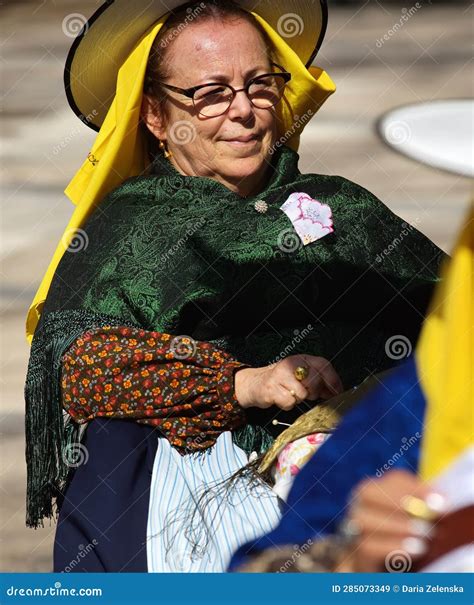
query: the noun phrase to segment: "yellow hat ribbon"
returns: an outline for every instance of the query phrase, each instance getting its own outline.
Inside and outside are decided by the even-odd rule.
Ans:
[[[283,66],[293,76],[285,88],[284,98],[276,107],[278,119],[278,140],[295,151],[299,148],[300,135],[306,125],[330,95],[334,93],[336,89],[335,84],[327,73],[319,67],[311,66],[308,70],[297,54],[271,26],[259,15],[253,12],[251,13],[264,30],[272,43],[276,62]]]

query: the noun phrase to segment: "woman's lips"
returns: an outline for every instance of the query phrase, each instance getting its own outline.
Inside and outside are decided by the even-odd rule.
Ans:
[[[228,139],[224,140],[224,142],[236,147],[247,147],[255,145],[258,141],[259,140],[257,136],[255,136],[250,138],[244,137],[246,138]]]

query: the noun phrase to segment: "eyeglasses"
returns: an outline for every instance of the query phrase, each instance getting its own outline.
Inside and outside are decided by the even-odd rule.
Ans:
[[[285,87],[292,75],[278,64],[271,63],[283,71],[262,74],[252,78],[248,81],[244,88],[236,89],[229,84],[217,83],[208,83],[185,89],[159,82],[162,87],[181,94],[192,99],[194,107],[199,115],[206,117],[217,117],[227,112],[238,92],[245,91],[248,98],[254,107],[262,109],[268,109],[276,105],[283,96]]]

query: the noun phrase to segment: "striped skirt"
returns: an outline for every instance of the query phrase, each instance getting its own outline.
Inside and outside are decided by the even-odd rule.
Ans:
[[[266,533],[277,525],[281,515],[277,496],[269,487],[259,484],[251,485],[247,477],[239,477],[230,484],[228,478],[248,463],[248,458],[244,451],[233,443],[231,432],[223,432],[214,446],[203,452],[182,456],[163,438],[159,438],[152,475],[147,532],[147,549],[148,569],[152,572],[221,572],[226,570],[233,552],[244,543]]]
[[[277,525],[280,515],[277,496],[267,486],[249,487],[249,479],[240,478],[229,490],[224,481],[248,462],[246,454],[233,444],[230,432],[223,433],[213,447],[201,453],[182,456],[152,427],[125,420],[101,419],[92,420],[87,427],[83,444],[87,455],[83,464],[72,470],[65,493],[58,503],[60,510],[54,548],[54,571],[70,573],[99,572],[152,572],[225,571],[232,554],[240,545],[269,531]]]

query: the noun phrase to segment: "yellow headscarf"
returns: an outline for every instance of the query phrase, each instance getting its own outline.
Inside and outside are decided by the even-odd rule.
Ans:
[[[474,203],[470,210],[459,236],[451,259],[447,260],[442,273],[443,278],[438,287],[431,305],[431,309],[424,323],[416,353],[417,367],[427,404],[421,451],[420,474],[426,481],[438,475],[470,445],[474,444],[474,391],[473,387],[474,351]]]
[[[146,142],[139,125],[145,73],[149,55],[153,41],[168,17],[169,13],[157,21],[140,39],[118,72],[116,94],[88,156],[65,190],[65,194],[69,197],[76,207],[44,276],[28,312],[26,327],[27,340],[31,343],[53,276],[63,254],[96,205],[111,191],[121,184],[125,179],[142,174],[148,165]],[[260,16],[253,12],[252,14],[267,34],[274,45],[275,60],[293,75],[286,89],[284,100],[277,106],[278,134],[286,144],[297,152],[301,131],[323,103],[335,90],[335,85],[325,71],[316,67],[307,69],[299,57],[271,26]]]

